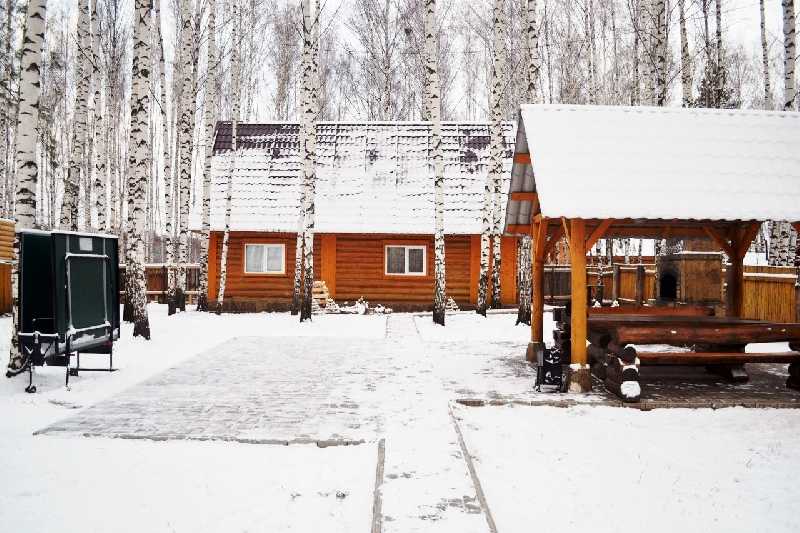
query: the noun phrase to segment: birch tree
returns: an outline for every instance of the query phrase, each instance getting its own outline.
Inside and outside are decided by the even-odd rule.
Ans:
[[[227,259],[229,248],[233,185],[233,174],[235,170],[237,158],[238,122],[240,118],[240,111],[241,105],[240,90],[241,68],[239,44],[239,27],[240,23],[238,7],[236,1],[232,5],[231,47],[232,89],[233,109],[231,127],[231,160],[226,189],[225,220],[223,239],[220,261],[220,280],[215,313],[220,314],[223,308],[227,277]]]
[[[202,232],[199,283],[199,290],[197,304],[197,311],[208,311],[208,263],[210,231],[210,198],[214,135],[216,119],[216,84],[218,80],[218,68],[216,37],[216,0],[209,0],[209,14],[207,24],[207,73],[205,85],[205,156],[203,180],[202,215]]]
[[[299,129],[300,148],[303,153],[303,162],[299,170],[299,177],[301,184],[301,192],[295,253],[295,264],[291,310],[291,315],[298,315],[301,310],[303,287],[305,228],[308,189],[306,185],[305,170],[305,144],[307,136],[309,114],[305,113],[311,101],[310,81],[311,63],[311,47],[306,41],[307,22],[306,18],[307,8],[305,0],[301,0],[300,5],[301,33],[303,44],[301,54],[301,73],[300,102],[301,109]]]
[[[19,111],[17,123],[16,160],[18,181],[15,194],[14,215],[17,231],[34,228],[36,224],[37,198],[36,194],[39,175],[39,168],[36,155],[37,133],[40,93],[40,72],[39,67],[45,35],[46,0],[30,0],[27,5],[26,20],[21,58],[21,69],[19,91]],[[19,349],[18,332],[18,321],[19,292],[18,279],[19,253],[19,233],[14,239],[11,280],[12,288],[12,314],[13,326],[10,345],[9,361],[7,367],[7,378],[16,375],[25,370],[29,362]]]
[[[493,79],[491,107],[490,163],[491,167],[490,174],[492,178],[492,257],[492,308],[501,308],[501,210],[501,193],[503,170],[503,159],[505,148],[502,115],[504,84],[506,73],[506,60],[504,50],[504,36],[506,32],[507,22],[502,0],[496,0],[494,25],[495,35],[495,62],[492,75]]]
[[[794,0],[782,0],[783,14],[784,56],[784,102],[783,109],[787,111],[794,109],[796,102],[795,68],[796,64],[796,22],[794,6]]]
[[[305,97],[302,139],[303,153],[304,195],[303,214],[304,218],[303,239],[303,273],[300,312],[300,321],[311,319],[314,275],[313,264],[313,253],[315,210],[315,197],[316,131],[316,122],[318,111],[318,68],[319,6],[318,0],[304,0],[302,4],[303,34],[303,52],[306,57],[304,68]]]
[[[446,287],[445,270],[444,207],[444,174],[441,129],[441,109],[439,89],[438,62],[438,48],[435,19],[436,7],[436,0],[426,0],[424,24],[425,31],[426,85],[425,97],[427,117],[431,124],[431,138],[434,175],[435,229],[434,238],[434,286],[433,319],[435,324],[445,325]]]
[[[191,184],[193,138],[196,94],[193,84],[194,62],[194,56],[192,48],[192,12],[189,0],[181,0],[180,6],[181,14],[180,44],[182,65],[181,72],[180,120],[179,129],[180,133],[179,162],[179,193],[176,199],[178,203],[178,211],[177,223],[179,232],[177,286],[175,297],[175,305],[185,311],[186,271],[186,264],[188,257],[188,235],[189,195]],[[239,42],[232,42],[233,48],[239,48]],[[238,98],[238,91],[234,93],[234,98]]]
[[[538,48],[539,28],[537,22],[537,0],[525,0],[525,43],[527,70],[527,103],[538,103],[536,83],[539,78],[540,60]],[[527,235],[520,240],[518,247],[518,308],[517,323],[531,324],[531,290],[532,243],[531,236]]]
[[[496,198],[494,194],[495,183],[502,170],[502,157],[503,153],[502,138],[502,76],[504,65],[502,48],[503,48],[504,13],[502,0],[495,0],[493,8],[493,40],[494,46],[491,76],[490,103],[491,120],[490,131],[490,160],[484,192],[483,213],[483,224],[481,240],[480,272],[476,313],[486,316],[490,249],[493,234],[495,204]],[[496,263],[493,268],[498,269]]]
[[[760,32],[762,55],[762,70],[764,82],[764,109],[773,109],[774,105],[773,101],[771,85],[771,78],[769,68],[769,54],[766,30],[765,0],[760,0],[759,4],[760,10]]]
[[[89,0],[80,0],[78,7],[79,11],[77,31],[76,85],[76,105],[74,123],[74,136],[68,174],[64,184],[64,196],[62,209],[61,224],[64,229],[78,230],[79,186],[81,179],[82,164],[84,160],[87,137],[88,96],[90,75],[89,71],[91,47],[89,43]]]
[[[690,107],[692,104],[692,70],[688,39],[685,8],[685,0],[678,0],[679,14],[679,22],[681,57],[681,75],[682,97],[682,103],[683,107]]]
[[[129,206],[132,210],[127,231],[127,239],[130,250],[126,267],[129,291],[126,296],[130,304],[134,326],[133,335],[150,339],[150,329],[147,311],[146,284],[143,231],[145,220],[146,191],[150,165],[150,149],[148,145],[148,111],[150,104],[150,82],[151,72],[150,59],[151,55],[149,34],[150,26],[150,7],[153,0],[135,0],[133,52],[128,157],[127,187],[132,201]]]
[[[106,184],[107,180],[106,169],[106,143],[107,139],[104,121],[102,96],[103,78],[101,71],[101,48],[100,21],[98,15],[98,6],[99,0],[94,0],[92,8],[91,22],[92,26],[92,79],[94,86],[94,118],[93,123],[94,133],[93,137],[96,148],[96,159],[94,175],[94,186],[96,198],[97,228],[103,230],[106,225]]]

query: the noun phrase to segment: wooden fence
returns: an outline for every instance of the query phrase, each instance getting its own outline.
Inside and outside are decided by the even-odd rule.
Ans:
[[[168,287],[168,275],[166,266],[163,264],[149,264],[145,266],[147,282],[147,293],[148,301],[155,301],[161,303],[166,303],[166,291]],[[194,303],[198,293],[199,281],[199,264],[195,263],[186,265],[187,285],[187,302]],[[120,278],[124,281],[125,269],[125,265],[120,265]],[[121,290],[121,301],[124,301],[124,290]]]

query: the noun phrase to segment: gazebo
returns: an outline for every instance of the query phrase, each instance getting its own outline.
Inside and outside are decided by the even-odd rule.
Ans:
[[[534,243],[532,257],[532,321],[528,360],[534,360],[545,348],[543,333],[543,283],[545,256],[563,235],[569,243],[571,268],[571,293],[569,317],[567,390],[587,391],[591,388],[590,357],[606,354],[619,358],[620,369],[638,370],[640,354],[623,352],[630,339],[650,335],[643,344],[665,343],[680,345],[693,328],[709,326],[694,341],[718,340],[709,344],[723,348],[694,355],[696,363],[743,361],[744,344],[758,339],[800,341],[800,324],[782,324],[778,335],[774,324],[742,320],[744,257],[763,220],[787,220],[800,230],[800,113],[672,108],[559,105],[523,105],[520,110],[512,174],[509,188],[505,232],[511,235],[532,235]],[[586,254],[600,238],[630,238],[662,239],[710,238],[729,257],[727,317],[678,317],[654,309],[596,313],[588,308]],[[796,356],[746,354],[749,360],[791,362],[790,375],[800,374]],[[629,339],[618,332],[621,321],[629,330],[639,328]],[[735,336],[748,328],[757,333]]]

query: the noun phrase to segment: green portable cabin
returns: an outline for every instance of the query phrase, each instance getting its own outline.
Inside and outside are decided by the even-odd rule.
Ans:
[[[33,365],[49,364],[69,367],[70,353],[112,353],[113,341],[120,337],[118,240],[114,235],[57,231],[21,230],[20,235],[20,250],[18,276],[19,290],[18,319],[20,348]]]

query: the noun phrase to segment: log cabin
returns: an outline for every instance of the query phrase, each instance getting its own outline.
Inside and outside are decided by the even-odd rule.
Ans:
[[[331,298],[340,303],[360,299],[405,311],[430,309],[433,301],[433,274],[434,192],[429,124],[422,122],[322,122],[317,124],[314,260],[315,280],[324,281]],[[299,124],[293,123],[239,124],[236,155],[231,150],[231,123],[219,122],[215,130],[210,201],[209,298],[214,303],[218,295],[228,176],[232,176],[231,227],[224,306],[225,311],[284,310],[291,302],[301,198]],[[477,300],[484,193],[489,166],[489,126],[485,123],[444,123],[442,128],[445,174],[446,293],[462,308],[473,307]],[[517,237],[502,237],[500,275],[502,304],[511,306],[517,301]],[[507,188],[512,163],[514,125],[504,124],[503,191]],[[194,231],[202,229],[199,205],[190,222]],[[505,192],[501,192],[498,208],[504,218]]]

